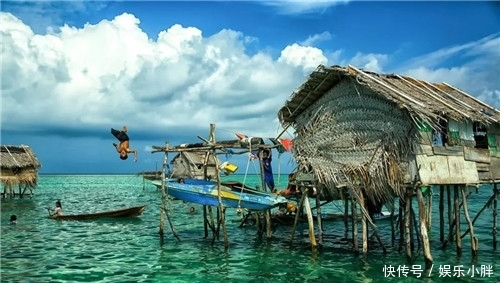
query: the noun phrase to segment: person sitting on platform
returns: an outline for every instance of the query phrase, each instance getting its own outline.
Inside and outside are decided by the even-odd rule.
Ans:
[[[299,194],[300,192],[298,189],[297,185],[295,183],[295,173],[290,173],[288,176],[288,184],[287,188],[279,193],[281,195],[290,195]]]
[[[117,138],[120,143],[119,145],[115,143],[113,143],[113,145],[116,149],[117,151],[120,155],[120,159],[125,160],[128,158],[128,153],[134,153],[134,162],[137,162],[137,150],[136,150],[129,148],[129,138],[126,132],[127,132],[127,127],[123,126],[122,130],[120,131],[111,128],[111,134]]]

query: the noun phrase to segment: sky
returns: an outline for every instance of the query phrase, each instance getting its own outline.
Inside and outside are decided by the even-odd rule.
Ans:
[[[14,145],[25,144],[31,146],[42,163],[41,173],[133,173],[161,168],[162,153],[151,153],[151,147],[168,142],[172,145],[201,141],[196,136],[208,137],[210,124],[215,123],[217,140],[234,139],[237,132],[256,137],[276,137],[282,130],[276,113],[318,65],[350,65],[374,72],[407,75],[432,82],[446,82],[465,91],[496,108],[500,108],[500,2],[402,1],[375,2],[361,1],[329,1],[325,0],[293,1],[186,1],[182,2],[168,1],[138,2],[127,1],[1,2],[0,29],[2,40],[1,59],[1,144]],[[138,163],[131,158],[123,162],[111,145],[114,141],[109,128],[119,128],[128,125],[131,147],[138,150]],[[295,167],[292,155],[274,153],[273,172],[290,172]],[[239,165],[237,173],[254,172],[255,164],[251,166],[247,156],[221,155],[219,159]],[[288,129],[282,137],[293,138],[293,129]]]

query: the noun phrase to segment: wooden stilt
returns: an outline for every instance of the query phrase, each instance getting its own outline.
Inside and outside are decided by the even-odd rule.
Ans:
[[[308,189],[309,188],[305,188],[303,192],[302,190],[302,196],[300,200],[299,205],[297,209],[295,218],[294,223],[291,234],[290,242],[293,242],[294,235],[296,230],[296,226],[297,226],[301,211],[302,211],[305,199],[307,197]]]
[[[429,238],[427,232],[427,228],[425,216],[426,216],[426,210],[424,204],[424,200],[421,188],[417,188],[416,192],[418,201],[419,211],[420,227],[421,239],[423,248],[425,267],[428,271],[431,267],[432,269],[433,259],[431,254],[430,247]]]
[[[143,184],[143,192],[145,189],[145,183],[144,172],[144,170],[142,174]]]
[[[471,248],[473,257],[477,257],[478,245],[478,240],[475,236],[474,233],[473,224],[471,221],[469,216],[467,202],[465,190],[465,185],[461,187],[461,191],[463,200],[463,207],[464,213],[466,220],[468,223],[471,236]]]
[[[165,172],[167,163],[168,155],[167,151],[165,151],[162,167],[162,172],[161,176],[162,180],[161,184],[162,204],[160,211],[160,222],[159,233],[162,238],[164,234],[164,223],[166,211],[166,207],[167,197],[165,190]],[[168,141],[165,146],[167,150],[169,146]]]
[[[485,209],[491,205],[495,196],[496,195],[492,195],[490,198],[483,207],[476,215],[473,220],[472,223],[474,225],[479,216],[480,216]],[[468,228],[462,235],[461,238],[464,238],[470,231]]]
[[[271,215],[270,210],[266,210],[264,213],[264,215],[266,223],[266,235],[267,239],[271,239],[272,237],[271,217]]]
[[[356,199],[357,198],[353,197],[351,199],[351,211],[352,231],[353,249],[356,255],[357,254],[359,253],[358,240],[357,231],[358,233],[357,220],[357,206]]]
[[[312,213],[309,201],[309,198],[306,196],[304,200],[304,207],[305,209],[308,222],[308,229],[310,242],[313,250],[315,250],[317,247],[316,239],[314,233],[314,225]]]
[[[361,215],[362,235],[363,242],[362,245],[362,252],[364,257],[366,257],[368,252],[368,230],[367,221],[365,213],[363,213],[363,209],[361,209]],[[365,198],[363,194],[363,192],[359,191],[359,200],[360,208],[364,208],[367,211]]]
[[[203,211],[204,227],[204,237],[207,238],[208,236],[208,227],[207,210],[207,206],[205,205],[203,205]]]
[[[421,246],[421,241],[419,231],[419,224],[417,221],[416,215],[414,211],[413,207],[411,207],[412,223],[412,229],[411,233],[413,233],[413,229],[415,232],[417,247],[416,251],[417,250],[420,250]],[[412,249],[414,252],[415,248],[414,243],[412,237]],[[424,220],[425,218],[426,217],[424,213]]]
[[[219,213],[220,211],[219,225],[222,225],[224,240],[224,245],[226,250],[228,249],[229,245],[227,231],[225,223],[225,208],[223,207],[221,193],[221,184],[220,175],[217,171],[216,178],[218,190]],[[209,139],[211,143],[215,143],[215,124],[210,124],[210,139]],[[219,168],[220,166],[219,161],[216,154],[216,150],[214,148],[212,151],[212,156],[214,161],[215,167],[215,168]]]
[[[432,225],[431,227],[432,221],[432,190],[430,186],[429,189],[429,193],[427,196],[426,216],[428,218],[426,219],[427,231],[429,233],[431,233],[432,229]]]
[[[320,245],[323,243],[323,235],[322,216],[320,199],[320,194],[318,193],[316,197],[316,203],[317,211],[316,211],[318,226],[318,241]],[[346,214],[345,217],[347,217]]]
[[[390,216],[391,236],[391,246],[394,247],[395,243],[395,231],[394,220],[395,202],[394,198],[391,199]]]
[[[349,218],[348,220],[349,210],[349,197],[348,193],[345,192],[344,195],[344,220],[345,234],[345,238],[347,238],[348,234]]]
[[[452,211],[452,205],[451,203],[452,197],[450,185],[448,185],[446,186],[447,192],[447,205],[448,219],[449,233],[452,233],[454,224],[453,225],[454,219]],[[452,241],[452,238],[450,238],[449,241]]]
[[[399,246],[398,251],[399,253],[403,249],[403,245],[405,237],[404,238],[405,233],[405,229],[404,225],[406,217],[404,208],[406,207],[404,200],[406,194],[404,194],[403,197],[399,196],[399,215],[398,219],[399,239]]]
[[[404,216],[405,222],[404,220],[405,234],[405,246],[407,261],[410,262],[412,261],[412,257],[411,238],[411,232],[410,228],[411,224],[411,189],[407,187],[405,197],[405,211]]]
[[[493,228],[492,232],[493,238],[493,250],[496,250],[497,248],[497,221],[498,207],[497,209],[498,203],[498,198],[499,190],[497,186],[499,184],[495,183],[494,184],[494,189],[493,187],[494,192],[493,205]]]
[[[440,189],[439,204],[439,208],[440,234],[440,242],[443,243],[444,241],[444,186],[442,185],[441,184]]]
[[[461,242],[460,231],[460,209],[459,202],[458,189],[458,185],[454,185],[454,195],[455,215],[455,225],[456,231],[455,238],[456,242],[457,254],[459,256],[461,256],[462,252]]]

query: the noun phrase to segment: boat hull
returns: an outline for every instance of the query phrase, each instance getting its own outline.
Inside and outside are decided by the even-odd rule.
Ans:
[[[246,189],[239,191],[230,188],[226,186],[221,186],[221,198],[223,206],[233,208],[245,208],[249,210],[267,210],[287,202],[286,198],[273,194]],[[166,190],[167,194],[175,198],[185,201],[204,205],[215,206],[219,206],[217,185],[213,182],[197,180],[185,180],[185,184],[165,182]],[[153,184],[158,187],[161,187],[161,181],[153,181]]]
[[[51,219],[66,220],[88,220],[104,218],[116,218],[133,217],[141,215],[145,209],[146,205],[122,209],[104,212],[94,213],[89,214],[69,215],[62,215],[60,216],[56,215],[50,216]]]

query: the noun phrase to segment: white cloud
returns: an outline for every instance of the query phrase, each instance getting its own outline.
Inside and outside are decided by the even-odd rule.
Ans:
[[[357,53],[350,61],[349,65],[350,64],[369,71],[376,72],[383,72],[384,65],[385,65],[388,60],[388,55],[384,54],[375,54],[371,53],[367,54]]]
[[[307,46],[312,46],[321,41],[326,41],[331,39],[332,37],[332,36],[328,31],[324,31],[324,32],[317,34],[315,34],[310,36],[305,40],[299,43],[302,45]]]
[[[436,83],[446,82],[463,90],[500,110],[500,67],[500,34],[494,34],[475,41],[442,49],[420,56],[402,64],[395,72]],[[464,62],[461,64],[451,64],[447,62]]]
[[[282,50],[280,58],[279,57],[278,62],[286,62],[286,63],[297,67],[302,66],[306,70],[310,71],[314,68],[321,64],[327,64],[327,58],[323,54],[322,50],[318,49],[314,47],[306,46],[302,46],[295,43]]]
[[[279,13],[284,14],[298,14],[311,13],[324,12],[328,8],[336,5],[345,4],[351,1],[349,0],[310,0],[306,1],[302,0],[257,0],[262,3],[260,4],[276,7]]]
[[[159,33],[157,39],[151,39],[138,27],[140,20],[130,14],[122,14],[111,20],[103,20],[96,24],[86,24],[82,29],[64,25],[56,34],[36,35],[27,25],[11,14],[0,13],[0,31],[3,38],[2,59],[2,131],[23,128],[27,131],[52,127],[87,128],[101,128],[118,127],[126,123],[130,128],[156,131],[160,129],[173,135],[173,131],[207,131],[209,124],[214,123],[220,128],[246,132],[253,135],[274,136],[279,129],[276,114],[283,102],[304,79],[311,69],[328,62],[320,49],[293,44],[284,48],[279,59],[275,59],[263,51],[250,56],[245,53],[245,44],[253,39],[233,30],[223,30],[212,36],[204,37],[198,28],[175,25]]]

